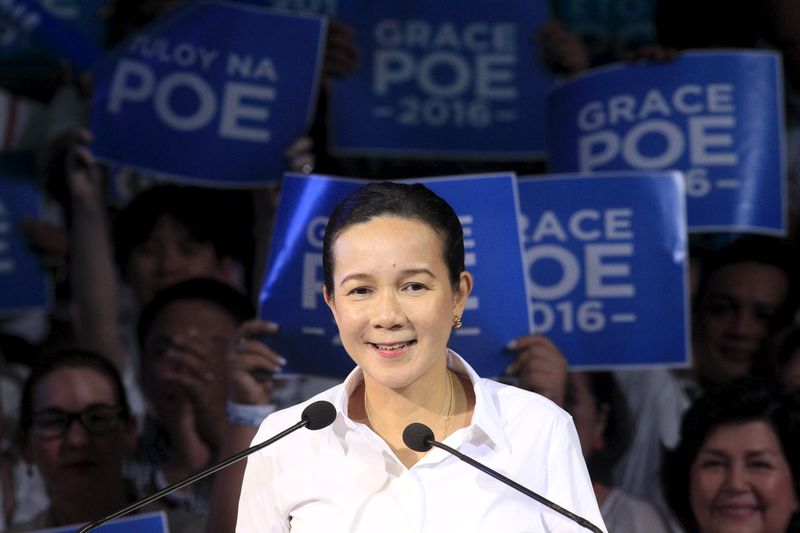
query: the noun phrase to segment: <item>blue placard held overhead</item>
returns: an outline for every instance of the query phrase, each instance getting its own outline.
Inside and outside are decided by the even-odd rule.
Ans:
[[[185,3],[122,43],[96,68],[90,126],[96,138],[92,148],[99,159],[189,183],[222,186],[251,186],[277,181],[283,170],[285,151],[305,129],[313,116],[326,24],[322,17],[293,15],[240,4],[199,1]]]
[[[260,317],[279,324],[279,332],[267,342],[288,360],[286,372],[337,377],[344,377],[355,365],[342,348],[334,320],[322,297],[322,240],[328,216],[339,201],[364,184],[366,180],[287,174],[284,178],[266,275],[260,297]],[[466,268],[473,274],[476,282],[463,316],[463,327],[452,334],[450,346],[466,358],[481,375],[500,376],[511,359],[511,354],[503,350],[509,341],[531,330],[518,223],[518,200],[514,174],[490,174],[418,179],[413,181],[422,183],[451,204],[461,220],[465,235]]]
[[[548,3],[543,0],[466,0],[383,2],[364,0],[339,0],[338,18],[355,29],[356,42],[362,52],[359,70],[335,81],[330,108],[332,151],[344,154],[394,156],[445,157],[452,159],[528,159],[542,155],[544,150],[545,95],[553,81],[540,63],[534,36],[537,30],[549,17]]]
[[[619,65],[600,69],[576,77],[557,88],[550,95],[548,113],[548,153],[552,172],[587,172],[629,170],[679,170],[685,173],[689,231],[745,231],[780,234],[786,231],[785,166],[783,127],[783,104],[780,58],[775,52],[695,52],[682,54],[676,61]]]
[[[547,336],[562,350],[572,367],[607,368],[626,368],[650,365],[685,366],[689,359],[688,310],[686,283],[687,254],[685,196],[681,173],[603,173],[595,175],[556,175],[521,178],[519,182],[525,255],[534,330]]]
[[[49,283],[40,257],[31,250],[19,232],[20,223],[26,219],[41,219],[41,196],[34,178],[34,155],[20,154],[0,156],[0,295],[0,315],[7,315],[47,308],[50,300]]]

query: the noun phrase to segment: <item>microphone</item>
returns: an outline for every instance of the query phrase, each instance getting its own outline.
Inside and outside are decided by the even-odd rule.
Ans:
[[[331,402],[320,400],[310,404],[303,410],[300,421],[269,439],[235,454],[225,460],[175,483],[122,509],[102,518],[84,525],[77,533],[84,533],[101,525],[127,514],[156,500],[174,491],[184,487],[220,470],[277,441],[289,434],[305,426],[310,430],[319,430],[332,424],[336,417],[336,410]]]
[[[602,530],[587,520],[575,514],[544,497],[512,480],[496,471],[444,444],[435,440],[433,431],[426,425],[419,423],[411,423],[405,429],[402,436],[404,444],[414,451],[425,452],[434,447],[442,449],[489,475],[575,522],[587,529],[596,533],[603,533]]]

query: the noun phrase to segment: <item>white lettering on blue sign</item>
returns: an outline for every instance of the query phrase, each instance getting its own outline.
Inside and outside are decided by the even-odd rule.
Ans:
[[[303,257],[303,267],[301,287],[301,308],[313,310],[318,307],[324,281],[322,265],[322,253],[316,252],[306,252]],[[307,243],[314,249],[321,251],[323,247],[323,240],[328,218],[324,216],[318,216],[311,219],[307,225],[305,235]]]
[[[631,261],[634,255],[633,209],[628,208],[610,208],[602,210],[586,209],[578,210],[562,221],[554,211],[544,211],[534,225],[524,215],[521,221],[526,248],[525,259],[529,282],[528,291],[532,302],[531,309],[535,330],[544,333],[559,325],[564,332],[574,331],[595,332],[602,330],[608,322],[604,312],[603,299],[635,298],[636,288],[631,281]],[[536,277],[537,264],[556,265],[557,279],[548,279],[546,283]],[[580,256],[566,245],[573,241],[584,242]]]
[[[376,117],[392,119],[405,126],[425,125],[439,127],[449,124],[479,128],[486,128],[496,121],[514,120],[515,116],[502,109],[494,109],[492,104],[507,103],[518,98],[513,67],[517,64],[517,25],[512,23],[471,23],[460,27],[451,22],[434,23],[422,20],[384,19],[376,24],[373,34],[377,47],[373,55],[373,89],[376,95],[389,96],[398,85],[412,83],[422,95],[407,95],[392,104],[378,106],[372,110]]]
[[[224,83],[221,100],[210,84],[197,74],[181,71],[174,71],[159,80],[151,67],[146,63],[130,59],[122,59],[116,66],[110,88],[107,110],[113,114],[121,113],[124,105],[145,103],[151,100],[156,115],[165,125],[180,131],[194,131],[207,127],[217,116],[219,121],[217,132],[223,138],[259,142],[268,142],[271,136],[269,129],[258,126],[265,124],[270,116],[269,108],[266,104],[274,101],[276,97],[275,88],[268,86],[231,81]],[[188,91],[193,95],[196,102],[192,111],[174,109],[175,91]],[[180,98],[184,103],[187,98]]]
[[[302,309],[312,310],[317,308],[319,297],[322,293],[323,282],[322,255],[321,253],[308,252],[303,255],[302,287],[301,292],[301,305]]]
[[[615,95],[603,101],[595,100],[584,105],[577,114],[577,125],[582,134],[578,140],[578,158],[580,171],[595,171],[619,157],[631,168],[643,170],[657,170],[674,168],[679,160],[687,156],[692,168],[686,169],[687,192],[689,196],[698,197],[708,194],[713,187],[707,177],[707,167],[738,165],[738,156],[735,150],[733,133],[736,126],[734,88],[731,83],[706,84],[683,84],[667,95],[659,89],[651,89],[640,99],[630,94]],[[659,139],[662,146],[657,152],[643,153],[642,142],[647,138]],[[685,117],[686,128],[679,126],[674,120],[678,117]],[[630,125],[625,132],[618,131],[620,125]]]
[[[127,52],[145,59],[152,59],[168,64],[174,64],[183,68],[198,68],[204,71],[210,70],[219,55],[219,50],[209,49],[190,42],[171,43],[167,38],[153,37],[146,34],[140,34],[133,37],[127,48]]]
[[[467,269],[477,264],[477,255],[475,251],[477,245],[472,226],[474,222],[474,215],[460,215],[459,219],[461,223],[463,231],[465,255],[465,268]],[[465,305],[465,310],[475,310],[479,309],[479,298],[477,294],[473,294],[469,296]],[[470,334],[480,334],[480,328],[470,328]]]

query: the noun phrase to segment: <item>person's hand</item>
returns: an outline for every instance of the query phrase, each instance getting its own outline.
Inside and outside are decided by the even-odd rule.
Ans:
[[[546,68],[554,74],[563,75],[572,75],[590,68],[590,58],[587,48],[580,36],[569,31],[560,21],[553,19],[542,25],[537,32],[536,39],[541,45],[541,58]]]
[[[530,334],[515,339],[507,348],[517,354],[514,360],[507,368],[505,372],[516,377],[518,386],[522,388],[536,392],[550,399],[558,405],[563,405],[566,390],[568,362],[556,345],[542,334]]]
[[[53,224],[41,220],[31,219],[26,219],[20,222],[19,230],[29,247],[36,253],[42,256],[46,266],[60,273],[66,267],[70,249],[70,239],[67,231]]]
[[[87,130],[83,129],[70,135],[65,162],[65,175],[74,207],[100,207],[103,203],[101,173],[98,165],[92,153],[86,145],[92,141],[92,134]]]
[[[160,381],[163,386],[177,390],[191,403],[193,415],[195,420],[194,430],[212,450],[216,450],[221,442],[225,424],[225,405],[227,393],[225,370],[225,353],[227,346],[227,339],[209,338],[194,329],[170,338],[170,344],[161,355]]]
[[[359,67],[360,51],[354,40],[354,30],[342,22],[335,19],[329,19],[323,63],[323,83],[329,83],[334,79],[352,73]]]
[[[266,335],[271,335],[277,332],[277,325],[257,319],[253,319],[242,324],[237,331],[236,339],[228,353],[227,361],[228,365],[228,399],[236,403],[254,405],[266,405],[272,403],[273,380],[272,376],[281,370],[287,362],[259,339]]]
[[[290,145],[285,154],[288,169],[293,172],[300,172],[306,174],[313,172],[316,160],[313,150],[314,146],[313,141],[310,137],[304,135],[299,137]]]

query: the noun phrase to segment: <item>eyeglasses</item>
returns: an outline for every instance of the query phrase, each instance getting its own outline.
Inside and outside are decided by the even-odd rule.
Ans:
[[[104,404],[95,404],[79,412],[67,412],[57,409],[47,409],[33,413],[32,418],[31,431],[34,436],[43,439],[53,439],[62,437],[66,435],[73,421],[77,420],[90,435],[97,436],[108,434],[120,428],[122,423],[122,413],[123,409],[119,406]]]

